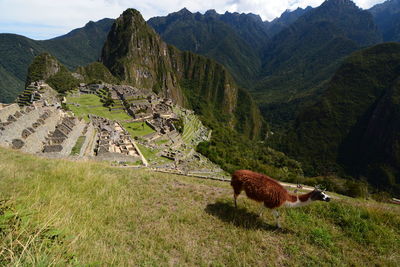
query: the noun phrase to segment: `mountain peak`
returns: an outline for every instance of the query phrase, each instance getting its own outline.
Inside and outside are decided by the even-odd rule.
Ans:
[[[190,15],[193,13],[191,12],[185,7],[180,10],[181,11],[176,12],[176,14],[183,15]]]
[[[351,0],[327,0],[320,6],[323,7],[345,7],[358,8],[358,6]]]
[[[215,17],[219,15],[216,11],[215,9],[209,9],[211,10],[207,10],[204,15],[207,16]]]

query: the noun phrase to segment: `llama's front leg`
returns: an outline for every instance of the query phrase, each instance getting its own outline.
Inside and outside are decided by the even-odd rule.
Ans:
[[[274,209],[272,212],[276,220],[277,226],[279,228],[281,228],[280,219],[279,221],[280,215],[278,211],[279,210]]]
[[[237,208],[237,199],[238,195],[234,193],[234,200],[235,208]]]

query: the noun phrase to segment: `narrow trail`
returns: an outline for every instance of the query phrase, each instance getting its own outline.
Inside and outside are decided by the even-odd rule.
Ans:
[[[148,167],[149,164],[147,160],[143,155],[141,151],[137,145],[135,141],[134,143],[133,139],[132,142],[141,159],[143,163],[144,166],[147,167]]]

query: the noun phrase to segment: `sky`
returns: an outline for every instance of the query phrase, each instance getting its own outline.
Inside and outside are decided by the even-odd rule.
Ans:
[[[134,8],[140,11],[146,20],[155,16],[165,16],[170,13],[178,11],[185,7],[192,12],[204,12],[210,9],[214,9],[219,13],[226,13],[224,11],[244,13],[252,13],[260,15],[262,19],[270,21],[279,16],[287,9],[293,10],[299,7],[304,8],[308,6],[317,7],[324,1],[322,0],[208,0],[165,0],[161,1],[147,0],[0,0],[0,33],[16,33],[33,39],[40,40],[48,39],[65,34],[76,28],[83,27],[88,21],[97,21],[103,18],[117,18],[122,12],[128,8]],[[353,0],[358,6],[365,9],[369,8],[378,3],[384,2],[384,0]]]

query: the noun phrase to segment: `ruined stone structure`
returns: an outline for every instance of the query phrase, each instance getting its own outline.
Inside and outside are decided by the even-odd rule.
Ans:
[[[54,128],[63,113],[54,107],[47,107],[38,103],[37,105],[20,108],[16,104],[10,105],[8,109],[0,109],[0,115],[3,119],[7,115],[7,121],[0,122],[0,145],[17,149],[30,153],[37,153],[41,151],[42,147],[42,143],[49,130],[55,129]],[[15,111],[14,114],[10,114],[10,110]]]
[[[60,153],[65,155],[69,155],[79,136],[81,136],[87,125],[84,121],[73,117],[64,117],[58,125],[56,126],[54,131],[47,136],[43,145],[43,153]]]
[[[96,94],[101,90],[107,86],[103,84],[90,84],[88,85],[84,84],[80,84],[79,89],[79,91],[83,94]]]
[[[176,120],[174,119],[164,119],[156,115],[152,120],[148,120],[147,119],[146,124],[155,131],[160,132],[158,133],[164,134],[177,131],[173,123]]]
[[[139,153],[136,149],[134,143],[131,138],[128,132],[117,122],[108,120],[103,118],[92,116],[91,118],[94,124],[98,131],[98,136],[99,136],[96,149],[96,155],[105,158],[119,160],[128,160],[130,161],[139,159]]]

